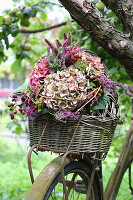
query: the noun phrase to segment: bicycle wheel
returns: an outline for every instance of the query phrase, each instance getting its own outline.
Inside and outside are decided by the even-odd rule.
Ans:
[[[68,200],[85,200],[87,195],[87,191],[90,175],[91,172],[87,165],[84,162],[80,161],[73,161],[65,167],[64,171],[65,175],[66,188],[68,196]],[[61,200],[65,199],[65,195],[63,191],[63,185],[61,175],[61,173],[59,173],[55,178],[50,186],[47,191],[45,196],[44,196],[43,200]],[[89,199],[92,200],[97,200],[101,199],[98,197],[98,190],[95,179],[91,190],[90,197]]]
[[[51,199],[58,200],[63,199],[63,184],[61,180],[61,170],[62,156],[59,156],[50,162],[42,171],[39,175],[34,182],[27,195],[25,199],[26,200],[53,200]],[[88,183],[90,177],[91,171],[91,165],[86,164],[84,160],[76,161],[71,161],[71,159],[67,158],[66,158],[64,162],[64,168],[66,184],[67,190],[69,190],[69,195],[68,200],[77,200],[79,199],[78,195],[81,197],[80,200],[84,200],[86,199]],[[102,191],[99,176],[97,172],[96,172],[92,189],[90,197],[90,200],[102,200]],[[75,199],[74,195],[76,195],[77,199]]]

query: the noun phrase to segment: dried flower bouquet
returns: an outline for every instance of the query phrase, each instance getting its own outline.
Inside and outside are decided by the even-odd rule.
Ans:
[[[54,45],[47,40],[45,40],[48,46],[47,49],[47,55],[42,57],[35,65],[32,71],[29,76],[29,84],[24,84],[17,89],[12,96],[12,103],[8,105],[11,111],[10,113],[11,119],[14,119],[14,115],[17,113],[17,106],[19,111],[27,116],[31,119],[34,119],[43,114],[49,113],[59,120],[65,123],[67,118],[74,120],[78,119],[81,112],[86,112],[90,113],[99,110],[105,110],[107,102],[109,103],[108,95],[113,95],[118,89],[115,87],[119,84],[110,80],[107,76],[105,67],[101,62],[100,58],[92,54],[84,49],[79,48],[77,44],[71,42],[71,33],[68,37],[65,33],[64,35],[65,40],[62,45],[59,40],[56,40]]]

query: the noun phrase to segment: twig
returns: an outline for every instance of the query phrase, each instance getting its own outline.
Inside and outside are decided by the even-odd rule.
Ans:
[[[42,2],[39,2],[33,5],[34,6],[41,4],[48,4],[58,6],[62,8],[63,6],[62,5],[50,2],[40,1]]]
[[[131,97],[133,97],[133,85],[130,84],[128,85],[120,83],[119,84],[118,86],[122,87],[127,95]]]
[[[37,33],[42,32],[56,28],[61,27],[59,26],[63,26],[67,24],[67,22],[63,22],[52,26],[40,29],[30,30],[26,30],[20,29],[20,32],[23,33],[29,34],[32,33]]]

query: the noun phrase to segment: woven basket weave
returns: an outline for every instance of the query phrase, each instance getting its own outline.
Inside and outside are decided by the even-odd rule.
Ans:
[[[92,113],[92,115],[88,114],[84,114],[81,116],[81,120],[78,127],[73,141],[70,150],[74,152],[89,153],[99,153],[104,154],[106,155],[109,149],[113,136],[116,126],[119,121],[118,112],[118,102],[115,98],[116,102],[112,101],[112,103],[111,104],[107,104],[106,109],[101,114],[101,111],[96,113]],[[66,152],[67,149],[70,143],[75,129],[76,129],[77,125],[78,122],[73,120],[67,120],[67,123],[63,123],[59,121],[56,120],[52,115],[48,114],[47,115],[43,115],[35,120],[29,120],[29,134],[30,146],[37,145],[39,144],[39,149],[42,151],[47,149],[48,150],[56,152]],[[42,134],[43,130],[46,124],[47,121],[47,125],[43,137]],[[39,142],[42,135],[41,142],[42,143]]]

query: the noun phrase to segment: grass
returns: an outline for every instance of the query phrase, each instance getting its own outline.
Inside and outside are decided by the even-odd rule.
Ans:
[[[27,160],[27,155],[28,151],[26,147],[27,146],[21,145],[21,147],[15,143],[11,143],[9,139],[7,140],[2,138],[0,142],[1,151],[0,154],[0,185],[1,189],[0,190],[0,200],[23,200],[31,186],[31,183],[28,171]],[[45,166],[54,158],[54,156],[50,156],[50,154],[46,152],[47,153],[39,153],[39,156],[36,156],[36,154],[33,154],[32,159],[32,163],[33,171],[36,178],[39,173],[44,167]]]
[[[1,147],[0,156],[0,200],[23,200],[31,186],[31,183],[28,171],[27,161],[27,157],[28,151],[26,146],[24,145],[18,145],[17,143],[13,142],[12,143],[12,139],[3,139],[3,137],[0,141],[0,149]],[[104,188],[107,183],[111,173],[113,170],[117,161],[117,158],[119,154],[116,153],[117,148],[119,149],[122,143],[122,141],[118,140],[114,142],[113,143],[113,144],[108,155],[108,156],[103,163],[103,172],[104,184]],[[39,156],[36,156],[36,154],[33,154],[32,159],[32,163],[33,171],[36,178],[38,174],[39,174],[44,167],[56,156],[54,155],[50,156],[50,153],[45,152],[47,153],[39,153]],[[128,184],[128,174],[126,173],[120,189],[119,194],[116,200],[133,200],[133,196],[130,195],[130,192]]]

